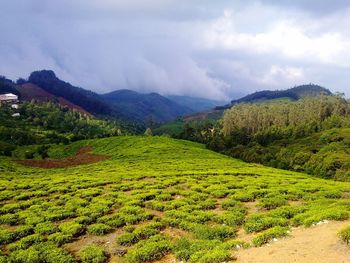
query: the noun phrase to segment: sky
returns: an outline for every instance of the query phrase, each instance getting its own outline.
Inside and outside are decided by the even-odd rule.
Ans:
[[[350,1],[345,0],[193,0],[4,0],[0,2],[0,74],[15,80],[20,77],[26,78],[33,70],[48,69],[54,70],[58,77],[75,85],[101,93],[122,89],[130,89],[141,92],[157,92],[164,95],[187,95],[219,100],[228,100],[259,90],[286,89],[297,85],[311,83],[318,84],[327,88],[334,92],[342,92],[350,97]]]

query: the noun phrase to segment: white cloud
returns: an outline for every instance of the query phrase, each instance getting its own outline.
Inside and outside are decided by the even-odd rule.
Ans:
[[[189,95],[221,99],[229,97],[238,92],[248,93],[260,89],[281,89],[300,84],[312,82],[327,86],[333,89],[349,93],[350,47],[350,13],[348,1],[335,0],[331,6],[327,0],[312,1],[238,0],[232,1],[224,0],[212,1],[194,0],[190,1],[158,0],[95,0],[87,1],[53,0],[49,3],[41,0],[13,0],[0,2],[0,29],[2,36],[0,47],[0,74],[13,78],[28,76],[31,71],[43,68],[53,69],[60,77],[77,85],[100,92],[126,88],[147,92],[154,91],[163,94]],[[311,2],[318,7],[314,11]]]

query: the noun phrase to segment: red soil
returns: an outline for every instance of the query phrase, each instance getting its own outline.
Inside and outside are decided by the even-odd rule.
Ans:
[[[58,159],[56,160],[52,159],[42,160],[17,160],[16,162],[25,166],[39,167],[42,168],[61,168],[75,166],[83,164],[89,164],[94,163],[108,159],[108,157],[106,156],[93,154],[91,153],[92,149],[91,146],[87,146],[82,148],[73,156],[62,159]]]

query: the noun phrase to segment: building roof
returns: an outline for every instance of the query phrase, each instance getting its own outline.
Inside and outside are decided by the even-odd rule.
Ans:
[[[18,100],[18,96],[12,93],[9,93],[5,94],[0,94],[0,101],[5,101],[14,100]]]

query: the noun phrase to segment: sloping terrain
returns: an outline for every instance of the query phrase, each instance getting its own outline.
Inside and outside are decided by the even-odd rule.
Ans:
[[[130,90],[119,90],[106,94],[102,95],[105,101],[106,101],[112,105],[116,111],[121,112],[126,116],[131,119],[150,125],[149,122],[163,122],[172,120],[176,118],[193,112],[193,110],[185,106],[180,105],[173,101],[156,93],[144,94],[138,93],[134,91]]]
[[[338,182],[316,178],[300,173],[290,172],[242,162],[205,149],[203,145],[161,137],[114,137],[102,139],[79,141],[72,144],[51,146],[49,153],[50,159],[63,159],[73,155],[85,146],[91,146],[94,154],[110,156],[109,159],[97,163],[54,169],[46,169],[26,167],[18,164],[8,157],[0,157],[0,236],[1,250],[0,261],[21,262],[29,259],[33,262],[75,262],[92,258],[97,262],[149,262],[157,260],[166,262],[175,258],[180,261],[213,263],[233,261],[237,255],[241,260],[240,250],[253,246],[261,246],[275,238],[291,235],[296,231],[294,227],[309,227],[324,220],[341,221],[350,217],[350,183]],[[329,232],[335,235],[336,227]],[[315,260],[321,256],[314,253]],[[292,257],[292,252],[283,258]]]
[[[82,88],[76,87],[72,85],[57,78],[54,72],[50,70],[44,70],[32,72],[28,79],[28,82],[36,85],[48,92],[58,97],[62,97],[70,102],[83,108],[87,111],[92,114],[103,115],[113,115],[112,111],[109,105],[104,102],[99,96],[99,95],[91,91],[86,90]]]
[[[265,102],[269,100],[281,99],[298,100],[305,97],[310,97],[324,95],[332,95],[332,93],[327,89],[318,85],[310,84],[306,85],[297,86],[286,90],[278,90],[272,91],[268,90],[255,92],[239,99],[232,101],[230,104],[245,103]]]
[[[91,116],[91,114],[81,107],[74,104],[64,98],[55,96],[54,95],[31,83],[26,83],[16,87],[20,94],[21,100],[31,101],[33,99],[42,102],[53,101],[57,101],[60,105],[79,112],[86,115]]]
[[[226,104],[227,102],[225,101],[213,100],[202,98],[186,96],[178,96],[172,95],[166,97],[178,104],[186,107],[192,109],[193,112],[201,112],[212,109],[217,106]]]

